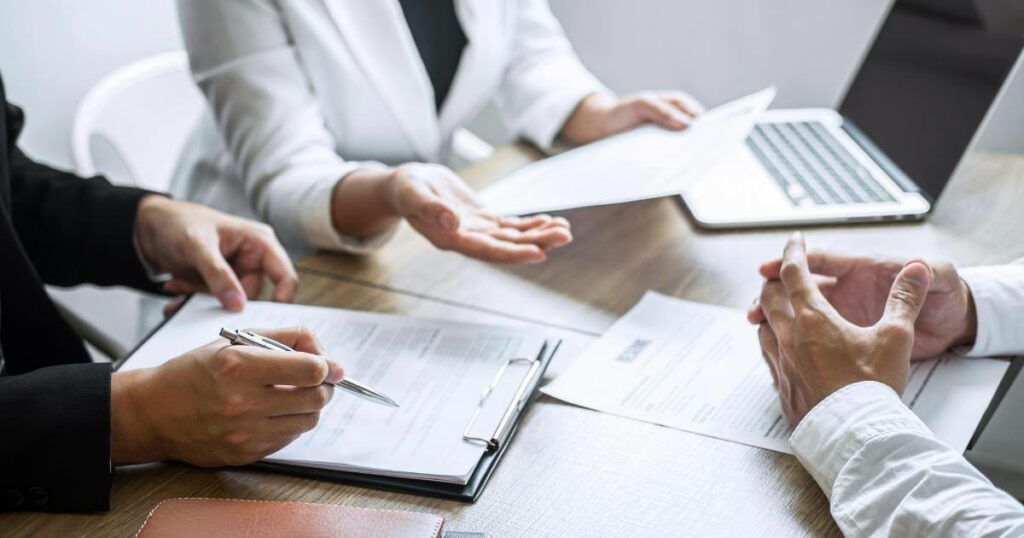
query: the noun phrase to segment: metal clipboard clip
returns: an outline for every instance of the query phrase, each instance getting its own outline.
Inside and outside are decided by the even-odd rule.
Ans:
[[[483,443],[486,447],[487,452],[495,451],[505,442],[512,429],[517,415],[525,406],[531,394],[529,389],[534,383],[542,365],[541,358],[549,346],[545,342],[538,357],[533,359],[523,358],[514,358],[507,361],[500,367],[490,385],[484,389],[479,403],[463,433],[463,439],[466,441]],[[502,417],[496,429],[490,438],[475,437],[470,434],[490,395],[498,385],[510,365],[518,363],[529,363],[530,367],[516,391],[515,395]]]

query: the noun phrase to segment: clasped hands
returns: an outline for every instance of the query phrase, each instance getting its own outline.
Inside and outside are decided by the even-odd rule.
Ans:
[[[971,291],[951,263],[932,264],[918,259],[899,261],[806,252],[803,236],[798,232],[789,239],[782,258],[761,265],[760,274],[766,279],[759,298],[748,311],[748,320],[758,328],[762,352],[774,380],[786,417],[795,426],[814,406],[842,387],[861,381],[879,381],[902,393],[908,381],[911,360],[934,357],[954,346],[970,343],[975,337],[977,322]]]

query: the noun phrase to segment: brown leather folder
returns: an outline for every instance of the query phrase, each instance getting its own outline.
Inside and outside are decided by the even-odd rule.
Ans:
[[[379,510],[327,504],[195,498],[177,498],[161,502],[150,514],[137,535],[141,538],[186,537],[190,538],[219,537],[354,537],[441,538],[445,518],[433,514],[395,510]]]

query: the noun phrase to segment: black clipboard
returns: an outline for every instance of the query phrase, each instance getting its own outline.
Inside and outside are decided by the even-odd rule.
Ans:
[[[972,450],[974,446],[983,433],[995,412],[1001,404],[1004,398],[1015,381],[1021,370],[1024,369],[1024,357],[1013,357],[1008,368],[994,394],[992,399],[983,415],[970,440],[967,447],[967,451]]]
[[[268,462],[256,462],[247,467],[271,472],[342,483],[371,488],[410,494],[435,497],[469,503],[475,502],[480,496],[515,435],[525,410],[535,397],[543,376],[561,344],[561,340],[545,340],[536,358],[531,360],[535,365],[528,373],[521,387],[522,398],[512,402],[506,415],[509,419],[504,431],[497,431],[489,440],[475,439],[486,443],[487,447],[474,472],[465,485],[443,483],[429,480],[397,478]],[[179,308],[148,333],[141,341],[114,364],[115,371],[148,340],[174,318]],[[509,363],[527,359],[511,359],[498,371],[495,381],[501,376]],[[183,308],[190,297],[181,304]]]

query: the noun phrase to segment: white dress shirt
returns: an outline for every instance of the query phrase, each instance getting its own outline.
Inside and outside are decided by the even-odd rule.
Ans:
[[[589,94],[608,91],[580,62],[545,0],[455,0],[456,14],[468,40],[443,108],[437,111],[430,81],[398,0],[178,0],[178,10],[193,75],[213,114],[203,120],[183,154],[173,190],[193,200],[271,223],[287,246],[363,251],[383,242],[384,236],[365,241],[339,235],[333,228],[330,210],[331,194],[338,182],[351,172],[380,163],[395,165],[411,161],[448,163],[456,130],[475,117],[488,102],[495,102],[507,125],[515,132],[547,150],[579,102]]]
[[[830,499],[832,515],[845,536],[1024,536],[1024,506],[994,485],[959,454],[938,440],[917,416],[906,407],[892,388],[878,382],[860,382],[838,390],[813,408],[800,423],[790,439],[796,455]],[[972,290],[978,313],[978,331],[975,345],[967,353],[970,357],[1024,353],[1024,265],[969,268],[960,273]]]

